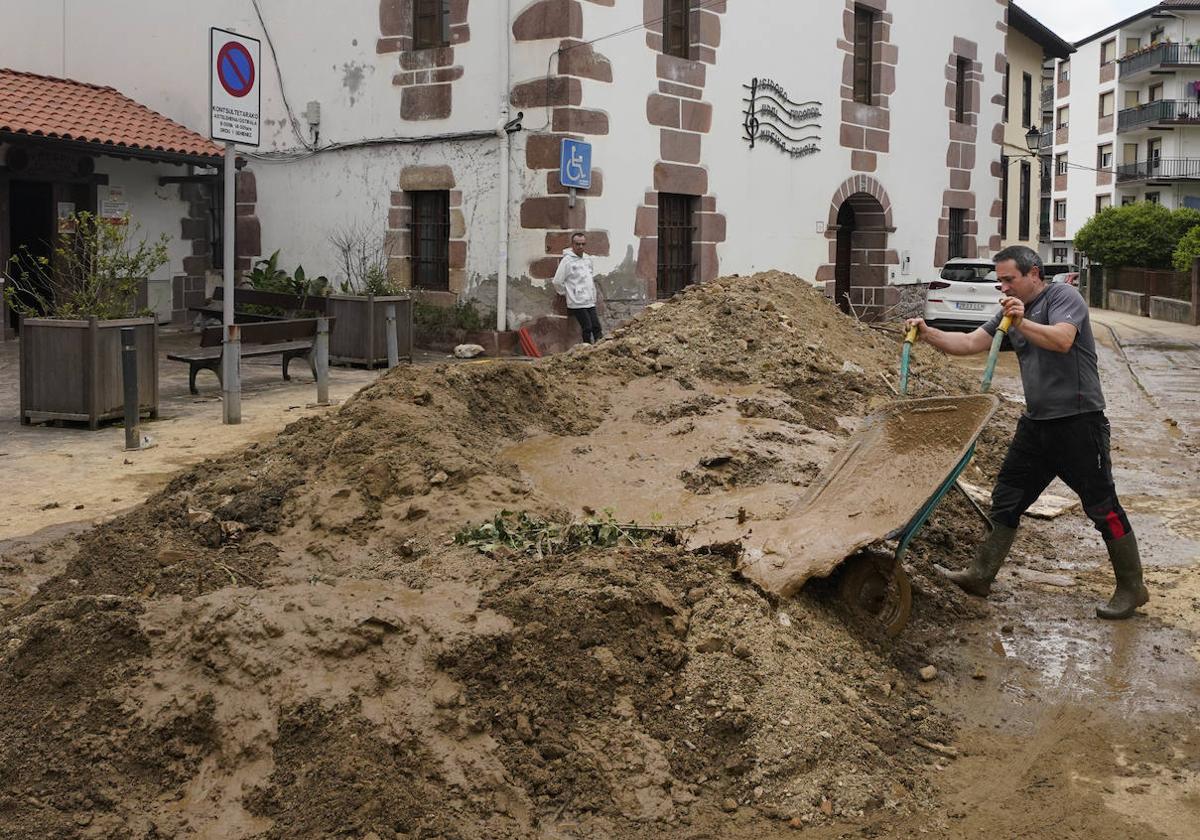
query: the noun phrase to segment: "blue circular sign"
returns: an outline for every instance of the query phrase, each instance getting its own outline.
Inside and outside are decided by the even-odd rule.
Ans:
[[[253,60],[247,48],[238,42],[232,41],[225,44],[218,53],[216,64],[218,79],[226,92],[237,98],[244,97],[252,90],[255,79],[255,68]]]

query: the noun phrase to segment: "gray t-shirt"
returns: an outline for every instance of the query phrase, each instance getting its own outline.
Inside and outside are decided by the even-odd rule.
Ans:
[[[1077,335],[1071,348],[1066,354],[1043,349],[1030,343],[1018,329],[1010,331],[1009,339],[1018,357],[1026,402],[1026,416],[1035,420],[1048,420],[1104,410],[1105,406],[1098,370],[1096,350],[1087,305],[1077,290],[1066,284],[1048,284],[1044,291],[1025,307],[1024,319],[1044,325],[1070,323],[1076,327]],[[981,328],[994,337],[1003,314],[999,313]]]

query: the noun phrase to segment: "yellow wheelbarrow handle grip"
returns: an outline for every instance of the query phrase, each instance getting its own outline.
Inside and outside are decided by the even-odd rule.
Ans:
[[[906,343],[915,343],[919,332],[918,327],[914,325],[907,332],[904,339]]]

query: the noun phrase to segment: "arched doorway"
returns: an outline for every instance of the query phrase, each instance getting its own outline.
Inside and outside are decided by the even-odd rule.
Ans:
[[[878,198],[868,192],[854,192],[845,198],[837,212],[835,228],[836,233],[833,294],[835,302],[843,312],[865,318],[875,317],[883,311],[886,297],[884,290],[888,282],[888,262],[896,262],[888,250],[888,236],[892,230],[888,223],[886,210]]]

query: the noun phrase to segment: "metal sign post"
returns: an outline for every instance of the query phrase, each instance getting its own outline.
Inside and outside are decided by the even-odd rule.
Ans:
[[[236,424],[241,422],[240,393],[240,334],[234,319],[234,308],[236,193],[236,144],[259,146],[261,94],[259,80],[260,40],[215,27],[210,29],[210,135],[215,140],[225,141],[224,169],[223,246],[223,320],[224,330],[222,355],[223,423]]]

